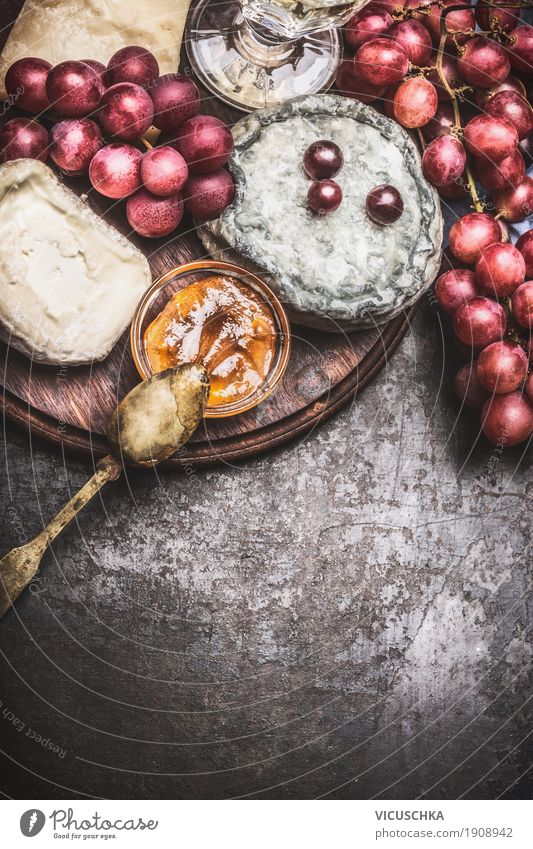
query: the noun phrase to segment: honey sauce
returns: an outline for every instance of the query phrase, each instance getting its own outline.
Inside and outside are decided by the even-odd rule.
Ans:
[[[153,371],[159,372],[176,365],[195,362],[205,366],[210,378],[209,406],[219,406],[243,400],[251,395],[265,380],[270,370],[276,347],[276,328],[271,310],[255,291],[234,278],[216,275],[205,278],[175,293],[160,313],[147,328],[144,335],[145,350]]]

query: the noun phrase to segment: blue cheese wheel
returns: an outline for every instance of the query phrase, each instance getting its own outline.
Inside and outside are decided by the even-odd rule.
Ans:
[[[319,95],[296,99],[282,106],[253,113],[234,125],[235,151],[229,165],[237,186],[235,200],[218,219],[200,227],[200,237],[209,251],[241,262],[266,277],[298,322],[314,326],[339,322],[343,329],[365,327],[385,322],[415,302],[433,281],[439,269],[442,240],[442,219],[438,195],[423,177],[417,146],[400,126],[367,105],[340,96]],[[343,190],[343,200],[337,211],[319,217],[306,206],[310,182],[301,165],[306,147],[320,139],[333,140],[344,153],[344,167],[335,178]],[[402,195],[405,210],[396,223],[385,226],[374,223],[365,212],[366,197],[374,187],[384,184],[394,185]]]

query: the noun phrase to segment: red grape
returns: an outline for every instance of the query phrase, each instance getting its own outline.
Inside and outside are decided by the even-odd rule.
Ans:
[[[511,35],[512,44],[509,48],[511,64],[515,71],[528,75],[533,73],[533,26],[525,24],[514,29]]]
[[[519,150],[515,150],[512,154],[498,163],[493,163],[486,159],[477,159],[475,165],[476,175],[481,184],[489,191],[501,191],[508,188],[517,188],[523,180],[525,175],[525,165],[524,160]]]
[[[354,50],[357,50],[362,44],[375,38],[386,32],[393,23],[393,19],[385,8],[372,4],[370,4],[356,13],[347,23],[344,28],[344,39],[346,44]]]
[[[484,348],[478,357],[477,366],[477,374],[482,386],[492,393],[503,394],[511,392],[519,388],[523,383],[527,374],[528,364],[528,358],[519,344],[509,341],[497,341]]]
[[[94,155],[89,167],[89,178],[94,188],[101,194],[110,198],[117,199],[126,197],[138,189],[141,185],[140,168],[142,157],[142,153],[132,146],[124,144],[109,144],[102,148]]]
[[[482,427],[486,437],[495,445],[510,446],[515,446],[529,439],[533,431],[533,406],[526,396],[517,391],[504,395],[496,395],[487,400],[482,411]]]
[[[475,348],[485,347],[489,344],[502,338],[507,328],[507,317],[504,308],[493,300],[482,296],[478,296],[457,307],[453,318],[455,334],[461,342]]]
[[[328,140],[320,140],[309,145],[304,154],[303,161],[303,167],[308,176],[314,180],[326,179],[335,177],[341,169],[344,162],[344,158],[341,150],[335,143]]]
[[[460,74],[466,82],[477,88],[489,88],[496,83],[503,82],[508,76],[510,72],[510,63],[505,51],[498,43],[481,36],[475,36],[465,45],[458,59],[458,69]]]
[[[475,15],[477,22],[482,30],[493,30],[497,32],[502,30],[508,32],[514,29],[517,25],[519,21],[519,14],[520,10],[516,8],[501,6],[499,2],[492,2],[492,0],[478,0],[475,6]]]
[[[132,83],[119,83],[108,88],[102,98],[99,118],[105,132],[119,139],[132,140],[139,138],[147,131],[152,124],[154,116],[153,104],[150,96],[142,87]]]
[[[307,200],[309,208],[316,213],[321,214],[327,214],[336,210],[340,205],[343,195],[340,187],[334,180],[328,179],[317,181],[312,183],[308,191]]]
[[[449,245],[452,252],[455,257],[466,264],[474,264],[480,256],[482,250],[490,245],[501,241],[501,231],[497,221],[491,216],[485,213],[472,212],[462,217],[452,225],[449,235]]]
[[[93,157],[103,145],[103,141],[100,129],[96,123],[90,119],[66,119],[54,125],[50,132],[50,155],[55,164],[65,172],[72,175],[77,175],[86,173]]]
[[[198,114],[200,110],[200,99],[199,92],[194,82],[190,78],[180,75],[168,74],[159,77],[150,87],[150,91],[154,106],[155,116],[153,122],[156,127],[166,133],[174,133],[182,123]]]
[[[448,103],[441,103],[439,106],[435,115],[423,128],[424,138],[428,141],[441,137],[450,133],[455,125],[455,121],[453,109]]]
[[[376,86],[388,86],[403,79],[409,69],[409,60],[406,52],[401,45],[388,38],[378,38],[363,44],[358,50],[354,58],[356,73],[369,83]]]
[[[515,127],[507,119],[494,117],[487,115],[479,115],[469,121],[464,130],[464,141],[468,151],[478,157],[484,156],[493,162],[498,162],[511,155],[518,145],[518,134]]]
[[[517,241],[516,246],[524,257],[526,268],[526,276],[533,278],[533,229],[526,231]]]
[[[525,139],[533,129],[533,110],[528,102],[524,98],[512,91],[503,91],[492,97],[486,105],[485,110],[488,114],[498,118],[505,118],[511,122],[515,127],[518,133],[519,139]]]
[[[498,83],[487,89],[476,90],[475,95],[475,102],[480,109],[484,109],[491,98],[503,91],[512,91],[525,99],[527,96],[525,86],[517,77],[510,75],[502,83]]]
[[[446,46],[452,46],[455,44],[463,44],[470,36],[475,27],[474,9],[460,9],[448,13],[445,18],[447,30],[449,34],[446,40]],[[460,5],[456,0],[441,0],[440,4],[435,3],[431,5],[430,15],[425,18],[425,23],[433,38],[436,44],[439,44],[441,33],[441,16],[443,8]]]
[[[370,103],[385,94],[386,86],[373,86],[356,74],[353,59],[342,60],[338,67],[336,77],[336,85],[338,90],[345,96],[357,99],[363,103]]]
[[[177,193],[168,197],[156,197],[144,189],[141,189],[128,198],[126,205],[126,215],[129,223],[133,230],[142,236],[149,238],[160,238],[168,235],[176,229],[181,221],[184,209],[181,194]]]
[[[424,152],[422,160],[422,167],[425,178],[434,186],[446,186],[461,178],[466,164],[466,153],[462,144],[456,137],[445,135],[431,141]]]
[[[476,263],[475,269],[476,283],[480,290],[488,294],[503,298],[510,296],[525,279],[525,262],[520,252],[510,243],[491,244],[484,249]]]
[[[170,196],[181,190],[188,178],[188,167],[182,156],[170,146],[162,146],[148,151],[142,158],[140,174],[144,187],[151,193],[158,196]]]
[[[98,108],[104,89],[104,85],[101,78],[93,68],[83,62],[73,61],[65,61],[55,66],[49,71],[46,82],[46,93],[52,108],[62,116],[71,117],[84,117]]]
[[[4,84],[7,93],[13,103],[20,108],[34,114],[38,114],[46,110],[50,106],[46,90],[46,81],[52,65],[48,62],[39,58],[30,57],[20,59],[13,63],[7,71]]]
[[[177,137],[172,143],[188,164],[189,170],[193,173],[208,173],[220,169],[228,161],[234,146],[232,132],[217,118],[205,115],[198,115],[188,120],[181,126]]]
[[[102,63],[96,60],[90,59],[83,59],[82,62],[90,67],[99,75],[103,82],[105,87],[105,80],[106,66]]]
[[[14,118],[5,123],[0,130],[0,163],[21,158],[28,158],[37,159],[44,162],[48,156],[48,131],[34,120],[23,118]]]
[[[399,86],[394,96],[393,106],[395,119],[403,126],[407,128],[416,128],[425,125],[435,115],[438,105],[438,99],[437,92],[433,84],[423,77],[414,77],[408,79]]]
[[[442,70],[445,78],[449,86],[452,90],[460,87],[463,83],[459,73],[456,59],[445,53],[442,60]],[[439,100],[444,101],[450,100],[450,96],[441,79],[435,65],[426,78],[435,85]],[[432,63],[433,65],[436,61],[435,57]]]
[[[388,225],[393,223],[400,218],[404,210],[404,204],[400,193],[394,186],[388,185],[380,185],[371,190],[367,195],[365,207],[368,215],[375,223],[382,225]]]
[[[193,215],[204,220],[211,219],[219,216],[227,206],[232,203],[235,193],[235,185],[231,176],[224,168],[205,175],[190,175],[184,189],[184,198],[185,208]]]
[[[494,205],[505,221],[516,223],[524,220],[530,216],[533,211],[533,178],[526,176],[521,184],[515,189],[510,189],[500,192],[494,193],[493,198]]]
[[[472,363],[467,363],[460,368],[455,377],[453,383],[454,389],[457,395],[466,406],[477,409],[481,409],[490,396],[490,394],[483,386],[480,382],[476,372],[476,360]]]
[[[518,323],[527,329],[533,330],[533,281],[529,280],[520,285],[513,294],[512,299],[512,306],[513,316]]]
[[[477,296],[480,292],[476,289],[474,273],[470,270],[462,269],[448,271],[441,275],[438,279],[435,286],[435,294],[441,308],[446,312],[452,315],[459,306],[469,300]]]
[[[420,66],[426,66],[429,61],[432,51],[432,43],[430,34],[424,25],[418,20],[412,18],[397,22],[390,28],[389,35],[404,48],[410,61],[415,65]]]
[[[120,49],[112,56],[107,67],[106,80],[108,87],[123,82],[133,83],[145,87],[159,77],[159,66],[155,56],[143,47],[131,46]]]

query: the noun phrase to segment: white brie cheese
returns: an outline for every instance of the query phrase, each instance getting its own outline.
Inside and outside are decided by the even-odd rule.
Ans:
[[[174,73],[178,70],[181,41],[190,0],[149,0],[142,2],[127,0],[26,0],[9,36],[0,58],[0,93],[5,97],[4,80],[6,71],[14,61],[27,56],[35,56],[55,64],[70,59],[94,59],[106,64],[117,50],[130,45],[139,45],[153,52],[159,63],[161,73]]]
[[[147,259],[129,241],[99,218],[84,202],[62,185],[49,168],[36,160],[24,159],[6,163],[0,170],[0,337],[35,360],[52,364],[79,364],[104,359],[131,320],[136,304],[152,280]]]

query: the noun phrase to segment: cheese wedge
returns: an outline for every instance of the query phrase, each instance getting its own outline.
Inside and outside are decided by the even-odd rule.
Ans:
[[[82,200],[63,185],[46,165],[35,160],[19,159],[0,166],[0,338],[36,361],[52,364],[82,364],[105,358],[132,318],[137,302],[151,283],[151,274],[147,259],[128,240],[94,213]]]
[[[140,45],[154,53],[160,65],[160,73],[174,73],[178,70],[181,41],[190,0],[97,0],[26,0],[9,36],[0,58],[0,95],[5,97],[4,80],[6,71],[13,62],[26,56],[33,56],[45,59],[54,64],[70,59],[95,59],[106,64],[117,50],[130,45]]]

